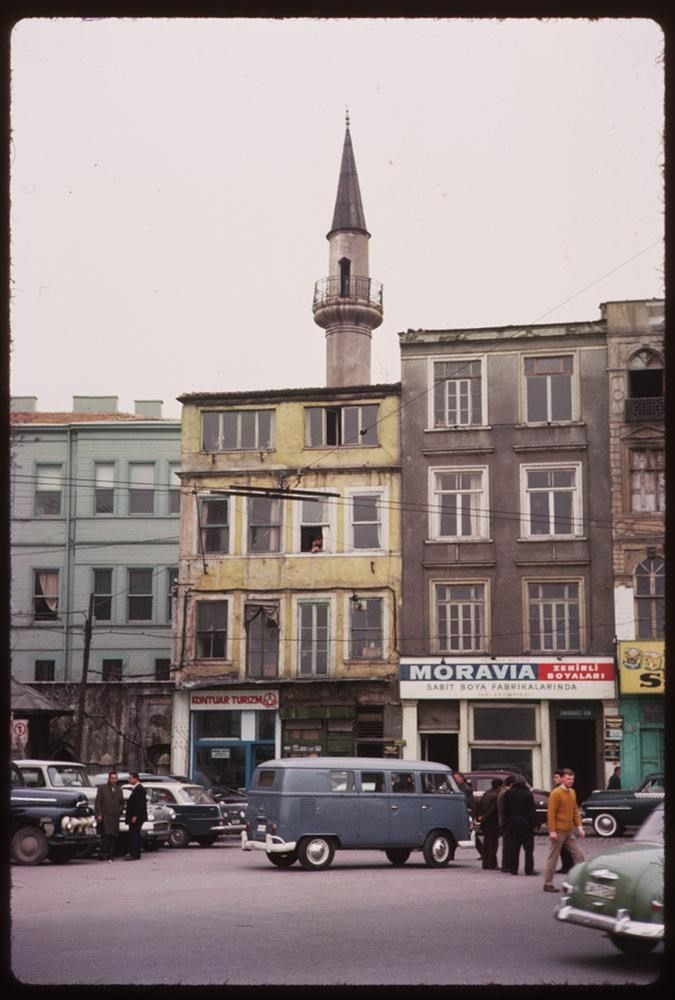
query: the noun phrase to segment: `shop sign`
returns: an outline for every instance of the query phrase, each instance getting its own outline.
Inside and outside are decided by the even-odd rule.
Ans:
[[[639,694],[648,695],[663,694],[665,689],[665,643],[661,641],[646,641],[636,640],[618,642],[620,689],[622,694]]]
[[[402,658],[400,665],[400,696],[404,699],[437,698],[442,699],[455,698],[474,699],[485,698],[514,699],[523,698],[588,700],[593,699],[610,699],[616,696],[614,659],[609,657],[514,660],[502,658],[479,660],[432,658],[423,659]]]
[[[619,741],[623,739],[624,732],[623,727],[623,718],[621,717],[606,716],[604,720],[605,728],[605,739],[611,741]]]
[[[277,710],[279,706],[279,696],[277,691],[270,690],[234,691],[202,691],[190,693],[190,710],[240,710],[244,709],[265,710]]]
[[[604,757],[606,761],[620,761],[620,748],[621,744],[618,742],[610,741],[606,741],[604,745]]]

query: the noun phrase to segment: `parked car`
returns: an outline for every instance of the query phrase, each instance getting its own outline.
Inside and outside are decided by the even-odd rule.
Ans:
[[[647,775],[637,788],[630,790],[605,789],[592,791],[591,795],[580,804],[584,823],[591,825],[596,834],[603,837],[621,835],[627,828],[639,826],[651,812],[657,804],[663,801],[665,789],[665,777],[663,773],[655,772]]]
[[[556,914],[558,920],[604,931],[619,950],[632,956],[641,956],[653,950],[664,937],[664,803],[657,803],[630,844],[611,848],[573,867],[567,875]]]
[[[169,845],[177,848],[187,847],[192,840],[203,846],[212,846],[219,837],[229,832],[219,806],[206,789],[199,785],[175,781],[167,782],[160,780],[142,782],[149,794],[151,790],[157,793],[157,797],[174,811],[176,817],[172,820],[168,841]]]
[[[52,863],[61,864],[66,863],[77,857],[86,857],[97,849],[99,841],[95,816],[86,796],[80,788],[47,789],[26,786],[20,769],[12,761],[10,768],[10,855],[12,862],[21,865],[38,865],[48,858]]]
[[[219,806],[228,834],[238,834],[246,828],[246,820],[248,801],[246,793],[243,789],[218,786],[214,786],[206,789]]]
[[[144,783],[147,781],[155,782],[159,781],[164,782],[170,782],[179,781],[188,782],[187,778],[183,776],[162,775],[146,772],[138,772],[139,776],[139,782]],[[110,772],[106,771],[104,772],[99,772],[91,776],[92,783],[96,786],[106,783]],[[128,782],[129,770],[115,769],[120,783],[126,784]]]
[[[21,759],[14,762],[22,774],[25,785],[31,788],[39,788],[79,790],[86,796],[89,803],[93,806],[97,790],[89,775],[85,764],[77,762],[44,759]]]
[[[469,779],[474,794],[474,798],[477,802],[484,792],[491,788],[492,779],[498,777],[504,780],[510,775],[521,773],[518,769],[486,769],[463,772],[464,777]],[[531,789],[534,797],[535,807],[539,823],[536,829],[546,823],[549,792],[539,789]]]

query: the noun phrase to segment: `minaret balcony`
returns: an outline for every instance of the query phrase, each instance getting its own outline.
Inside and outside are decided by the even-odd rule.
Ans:
[[[369,277],[351,276],[346,279],[339,275],[327,277],[316,282],[314,291],[313,308],[314,313],[325,307],[343,304],[348,305],[360,305],[369,307],[377,311],[381,317],[383,310],[383,287],[381,283]]]

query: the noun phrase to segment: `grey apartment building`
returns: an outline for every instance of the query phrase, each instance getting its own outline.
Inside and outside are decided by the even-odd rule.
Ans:
[[[604,721],[618,716],[612,560],[607,326],[603,308],[601,320],[574,323],[445,330],[410,330],[399,334],[402,372],[402,591],[400,689],[406,756],[435,759],[462,769],[493,766],[521,767],[535,786],[549,787],[554,766],[574,767],[580,801],[590,789],[604,785],[611,767],[604,750]]]

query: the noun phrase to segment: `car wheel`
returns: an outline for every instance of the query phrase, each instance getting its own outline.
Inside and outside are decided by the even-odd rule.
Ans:
[[[189,844],[191,839],[187,829],[181,826],[176,826],[171,828],[168,841],[169,845],[174,848],[186,848]]]
[[[204,836],[196,838],[199,845],[203,847],[209,847],[213,846],[216,842],[217,838],[216,836]]]
[[[598,836],[604,837],[608,837],[616,835],[620,832],[620,827],[618,822],[612,814],[608,813],[600,813],[593,818],[593,829]]]
[[[615,946],[622,952],[630,956],[637,957],[643,956],[651,952],[656,946],[659,941],[652,939],[635,938],[618,935],[610,934],[610,939]]]
[[[287,853],[275,853],[269,852],[266,855],[270,862],[277,867],[284,868],[291,867],[298,859],[298,852],[294,850]]]
[[[306,870],[318,870],[326,868],[331,864],[334,857],[335,849],[333,842],[330,838],[318,837],[306,837],[301,840],[298,847],[298,856],[301,866]]]
[[[411,853],[411,851],[407,849],[389,849],[385,851],[385,855],[392,865],[397,866],[401,866],[405,864]]]
[[[37,865],[42,863],[48,855],[49,849],[47,839],[41,830],[35,827],[27,827],[17,831],[12,837],[10,849],[11,858],[18,864],[25,865]]]
[[[77,855],[77,851],[68,847],[56,847],[50,849],[48,855],[48,859],[51,863],[60,865],[69,863]]]
[[[447,866],[454,856],[454,842],[450,839],[449,835],[443,832],[436,831],[429,834],[423,846],[423,855],[426,864],[431,867],[443,867]]]

